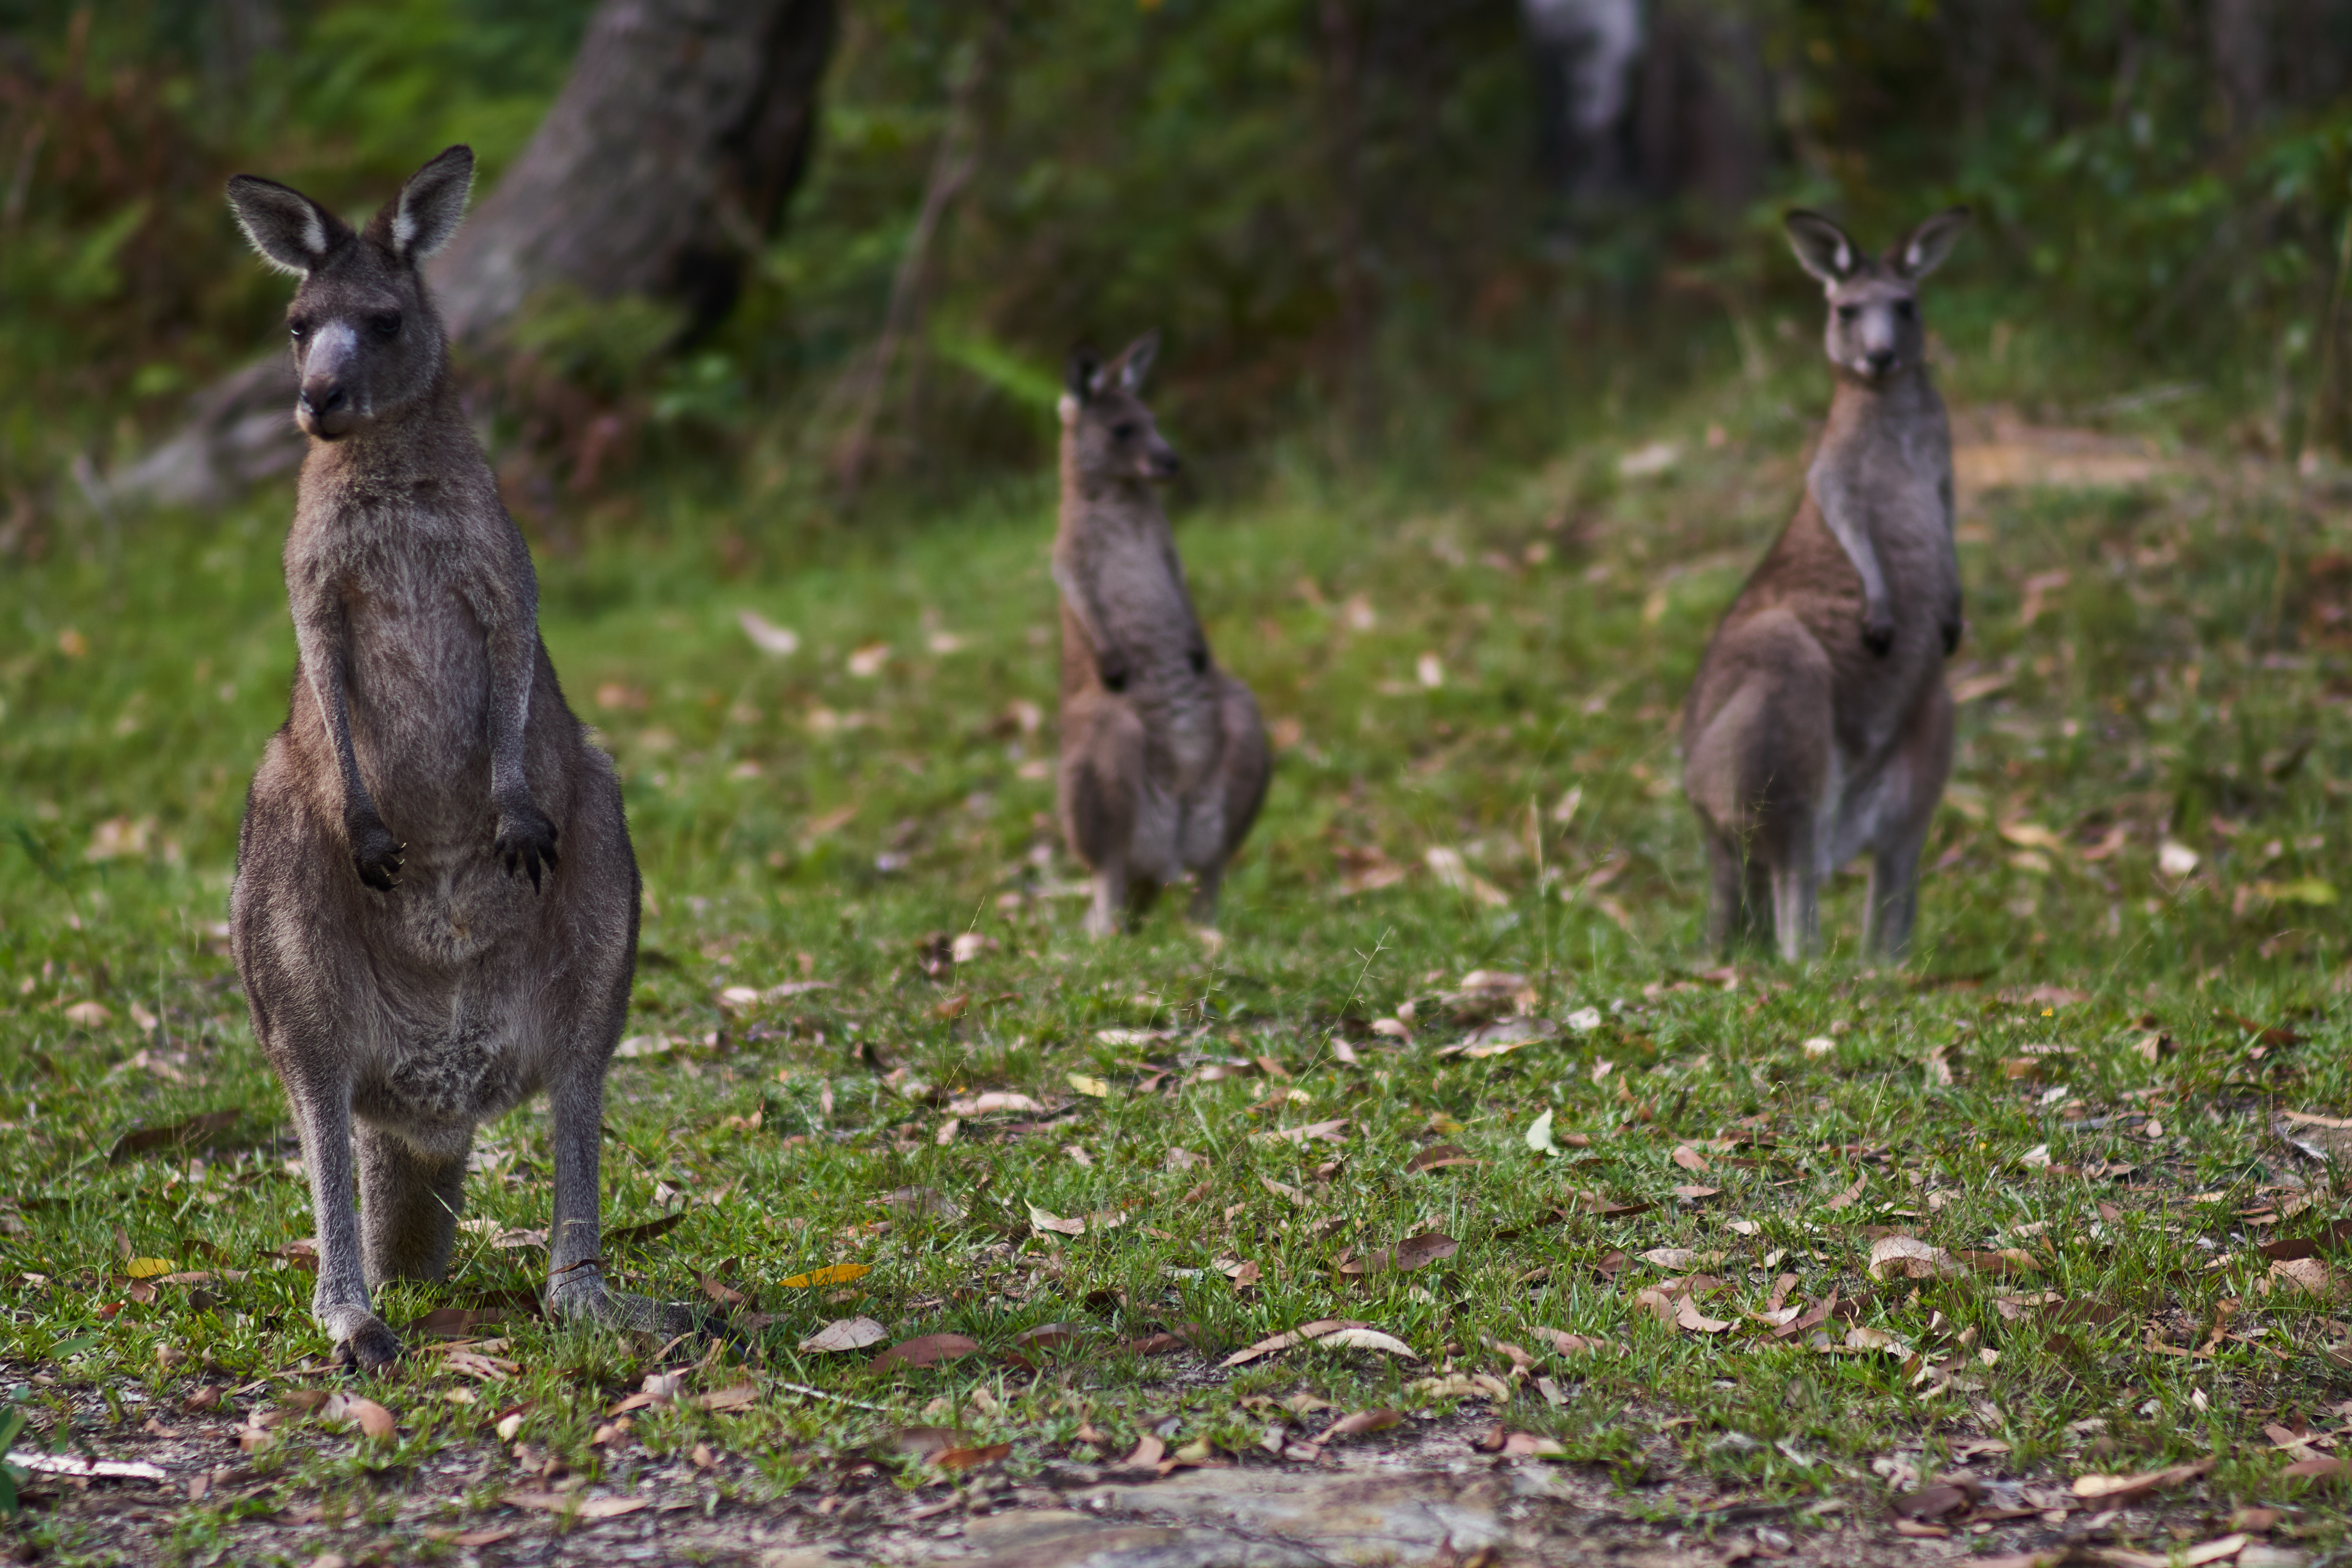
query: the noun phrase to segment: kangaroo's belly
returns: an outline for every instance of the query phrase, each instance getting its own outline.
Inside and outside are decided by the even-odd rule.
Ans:
[[[377,1123],[413,1130],[422,1138],[435,1129],[469,1127],[509,1110],[540,1087],[541,1050],[529,986],[518,985],[498,963],[478,963],[427,980],[414,975],[386,985],[376,1003],[376,1027],[357,1065],[352,1100],[354,1113]]]

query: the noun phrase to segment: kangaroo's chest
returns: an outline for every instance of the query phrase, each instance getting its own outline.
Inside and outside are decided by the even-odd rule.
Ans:
[[[1168,546],[1150,531],[1122,528],[1099,539],[1092,552],[1091,573],[1096,598],[1111,636],[1139,645],[1137,651],[1158,651],[1162,645],[1175,648],[1192,641],[1192,616]]]
[[[319,644],[343,650],[341,675],[353,745],[362,773],[390,822],[394,803],[405,803],[437,819],[459,799],[488,795],[489,672],[488,633],[465,591],[459,547],[411,520],[371,516],[289,549],[289,574],[302,603],[320,607],[331,620]]]

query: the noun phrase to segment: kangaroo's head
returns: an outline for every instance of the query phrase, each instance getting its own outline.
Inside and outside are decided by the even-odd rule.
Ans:
[[[395,416],[432,388],[446,363],[446,334],[422,279],[420,265],[449,240],[462,218],[470,188],[474,159],[468,146],[447,148],[411,177],[397,195],[356,232],[321,205],[289,187],[256,176],[237,174],[227,184],[229,205],[247,237],[266,262],[302,279],[286,315],[299,384],[297,421],[308,434],[331,442]]]
[[[1073,351],[1066,368],[1066,391],[1059,403],[1062,420],[1072,439],[1077,476],[1086,481],[1160,480],[1172,478],[1181,467],[1177,455],[1158,431],[1153,417],[1138,393],[1158,349],[1157,331],[1143,335],[1107,363],[1085,345]]]
[[[1806,270],[1823,283],[1830,308],[1823,341],[1828,357],[1840,371],[1872,384],[1881,384],[1922,363],[1925,338],[1917,301],[1917,283],[1943,261],[1972,215],[1959,205],[1927,218],[1878,258],[1869,258],[1832,220],[1802,209],[1788,213],[1785,223],[1795,255]]]

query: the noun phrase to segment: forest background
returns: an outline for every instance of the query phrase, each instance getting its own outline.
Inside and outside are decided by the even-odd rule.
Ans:
[[[781,175],[784,199],[731,231],[729,289],[546,287],[469,347],[510,502],[543,549],[632,528],[647,482],[741,500],[743,519],[710,541],[729,570],[782,563],[848,520],[901,516],[1046,466],[1060,358],[1076,339],[1163,331],[1160,411],[1210,492],[1244,492],[1278,472],[1375,468],[1409,485],[1463,486],[1501,464],[1528,462],[1696,379],[1763,363],[1769,323],[1812,317],[1777,230],[1787,205],[1828,208],[1878,242],[1929,209],[1969,201],[1981,228],[1935,307],[1943,339],[1969,346],[1967,393],[2051,411],[2151,387],[2170,428],[2277,454],[2343,439],[2341,300],[2352,240],[2352,9],[2317,0],[1716,4],[1706,0],[1147,0],[1132,5],[883,3],[761,7],[831,42],[813,152]],[[228,172],[263,170],[346,208],[367,205],[446,142],[474,142],[492,191],[562,83],[591,17],[587,0],[414,0],[296,7],[264,0],[130,0],[100,7],[9,0],[0,16],[0,559],[68,547],[108,525],[110,484],[189,417],[191,395],[274,347],[283,288],[247,256],[218,197]]]

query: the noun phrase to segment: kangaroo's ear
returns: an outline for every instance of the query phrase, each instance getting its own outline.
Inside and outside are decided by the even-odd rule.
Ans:
[[[289,187],[257,176],[240,174],[229,179],[226,196],[236,219],[253,247],[271,266],[288,273],[305,276],[318,268],[336,248],[352,236],[350,228],[315,202]]]
[[[1852,277],[1861,266],[1864,256],[1838,225],[1823,216],[1799,208],[1787,213],[1784,222],[1793,252],[1804,269],[1827,286],[1833,286]]]
[[[1160,335],[1154,328],[1131,343],[1118,357],[1119,383],[1123,390],[1130,394],[1137,393],[1155,359]]]
[[[1899,276],[1914,281],[1926,276],[1942,263],[1960,235],[1972,220],[1971,209],[1960,205],[1926,219],[1887,253],[1886,263]]]
[[[413,265],[431,257],[446,244],[462,220],[469,195],[475,159],[468,146],[461,144],[446,149],[410,177],[395,199],[390,227],[390,245],[396,258]]]
[[[1089,344],[1080,343],[1071,350],[1066,363],[1065,383],[1066,394],[1081,404],[1102,390],[1100,380],[1102,363],[1098,352]]]

